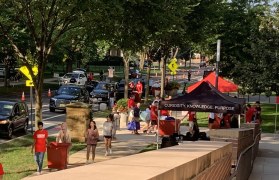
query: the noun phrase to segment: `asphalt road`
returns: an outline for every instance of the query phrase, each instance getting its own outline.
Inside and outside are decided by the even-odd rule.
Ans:
[[[49,112],[48,103],[47,103],[43,105],[43,109],[42,111],[44,126],[45,128],[57,125],[61,123],[61,122],[65,122],[65,119],[66,115],[64,111],[55,110],[57,111],[55,112]],[[34,119],[34,110],[33,108],[32,115],[30,112],[29,119],[29,130],[31,133],[31,114],[33,119]],[[12,140],[10,140],[6,138],[1,135],[0,140],[0,144],[11,141]],[[21,137],[25,135],[20,132],[15,132],[14,135],[13,139]]]

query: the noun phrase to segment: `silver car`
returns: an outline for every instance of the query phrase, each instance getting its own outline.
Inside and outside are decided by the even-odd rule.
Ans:
[[[60,81],[60,85],[67,84],[83,85],[86,85],[87,81],[87,78],[85,74],[83,73],[71,72],[73,73],[67,73],[62,77],[61,77]]]

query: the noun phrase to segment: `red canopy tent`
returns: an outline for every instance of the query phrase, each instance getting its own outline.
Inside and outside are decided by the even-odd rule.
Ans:
[[[223,77],[218,76],[218,90],[222,92],[234,92],[238,90],[238,86],[232,82],[229,81],[222,78]],[[215,86],[216,77],[216,73],[215,72],[211,72],[210,74],[200,81],[188,87],[188,93],[189,93],[195,89],[197,87],[203,82],[208,82],[214,86]]]

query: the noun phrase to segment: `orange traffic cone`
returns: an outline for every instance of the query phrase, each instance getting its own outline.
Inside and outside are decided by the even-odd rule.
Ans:
[[[25,95],[23,91],[22,93],[21,100],[24,101],[25,101]]]
[[[49,88],[48,93],[48,97],[51,97],[51,92]]]

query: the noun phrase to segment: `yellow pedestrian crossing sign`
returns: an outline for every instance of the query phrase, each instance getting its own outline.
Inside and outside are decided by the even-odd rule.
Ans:
[[[34,86],[33,81],[31,80],[26,80],[26,85],[27,87]]]
[[[26,66],[22,66],[22,68],[21,66],[19,70],[28,78],[28,79],[32,81],[32,78],[30,73],[27,67]],[[38,74],[38,67],[36,66],[35,65],[32,69],[33,72],[35,76]]]
[[[174,75],[176,74],[176,71],[178,67],[177,63],[177,59],[176,58],[172,58],[174,59],[171,59],[169,65],[168,63],[168,67],[171,71],[171,74]]]

